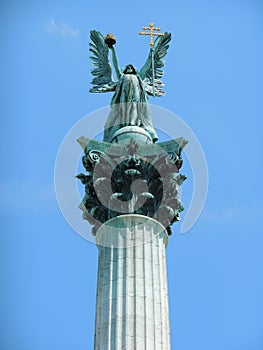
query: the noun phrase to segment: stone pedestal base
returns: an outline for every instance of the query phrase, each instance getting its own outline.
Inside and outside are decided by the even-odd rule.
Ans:
[[[168,307],[167,276],[166,271],[166,248],[168,241],[168,236],[166,230],[158,221],[142,215],[129,214],[116,217],[108,221],[100,227],[96,235],[99,252],[95,333],[95,350],[170,350],[170,333]]]

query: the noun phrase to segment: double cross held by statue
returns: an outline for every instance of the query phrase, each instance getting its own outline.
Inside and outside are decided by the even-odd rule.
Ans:
[[[143,26],[142,29],[145,30],[149,30],[149,32],[144,32],[140,31],[139,34],[142,35],[149,35],[150,37],[150,45],[152,49],[152,81],[154,85],[154,48],[153,50],[154,45],[153,36],[164,36],[164,33],[159,33],[153,32],[154,30],[158,31],[162,30],[158,27],[154,27],[154,24],[150,22],[149,27]],[[153,92],[153,96],[155,96],[154,91]]]

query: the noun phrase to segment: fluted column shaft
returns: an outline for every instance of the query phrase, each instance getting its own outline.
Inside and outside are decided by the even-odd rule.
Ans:
[[[156,220],[140,215],[129,214],[117,217],[110,220],[97,231],[97,244],[99,252],[95,336],[95,350],[170,350],[170,336],[167,283],[166,264],[166,249],[168,238],[165,228]]]

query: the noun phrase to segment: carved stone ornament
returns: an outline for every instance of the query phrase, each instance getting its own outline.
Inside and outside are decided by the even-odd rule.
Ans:
[[[79,207],[83,212],[83,217],[93,226],[93,234],[95,234],[100,225],[112,218],[125,214],[139,214],[154,218],[164,225],[171,235],[170,226],[176,221],[180,221],[180,212],[184,209],[179,199],[179,188],[186,177],[178,173],[182,165],[181,151],[187,142],[182,138],[157,144],[142,144],[131,138],[125,142],[113,144],[88,139],[82,136],[78,141],[81,145],[85,153],[82,159],[83,165],[88,174],[81,173],[76,176],[85,186],[85,195]]]

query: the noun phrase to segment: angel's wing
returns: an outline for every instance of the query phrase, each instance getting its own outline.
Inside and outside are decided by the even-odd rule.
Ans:
[[[146,77],[147,78],[152,81],[152,55],[153,53],[154,61],[154,75],[155,79],[159,79],[163,76],[163,72],[162,68],[164,67],[164,58],[166,54],[169,47],[169,43],[171,39],[171,33],[170,33],[165,32],[163,36],[158,36],[156,40],[154,41],[154,45],[151,49],[149,53],[148,57],[144,65],[141,69],[139,73],[140,76],[143,81]]]
[[[90,51],[92,54],[91,58],[93,66],[96,67],[91,69],[91,73],[94,77],[91,83],[95,86],[89,90],[91,92],[107,92],[115,90],[116,84],[113,80],[112,75],[112,70],[110,65],[109,56],[109,47],[105,44],[103,36],[100,32],[95,30],[91,30],[90,37],[92,41],[89,45],[90,45]]]

